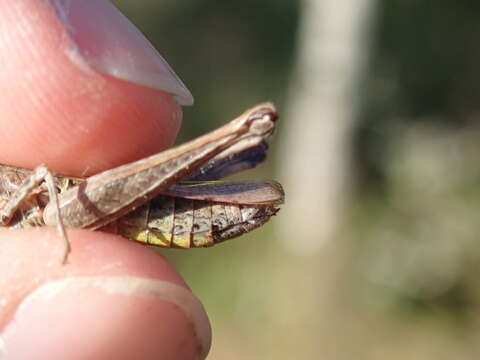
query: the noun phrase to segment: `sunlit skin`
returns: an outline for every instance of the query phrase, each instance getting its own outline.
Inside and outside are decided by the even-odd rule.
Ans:
[[[0,78],[0,133],[4,135],[0,145],[0,163],[29,168],[43,163],[55,172],[77,176],[89,175],[163,150],[172,144],[181,123],[181,109],[171,95],[93,72],[86,72],[73,65],[61,50],[64,45],[64,30],[46,1],[0,2],[0,62],[3,68]],[[183,280],[165,259],[151,250],[115,235],[85,230],[72,230],[68,232],[72,247],[68,263],[62,266],[61,241],[54,228],[40,228],[32,230],[0,231],[0,270],[3,275],[0,280],[1,295],[0,321],[6,349],[32,350],[36,359],[66,358],[71,359],[85,359],[85,352],[96,348],[95,359],[130,359],[136,351],[140,358],[195,359],[199,348],[190,322],[183,312],[169,302],[142,297],[109,295],[88,290],[56,296],[44,302],[24,302],[34,290],[51,282],[78,277],[96,278],[125,277],[160,280],[188,289]],[[34,326],[48,319],[48,332]],[[55,342],[41,342],[48,336],[55,336]],[[16,328],[12,328],[12,317],[16,318]]]

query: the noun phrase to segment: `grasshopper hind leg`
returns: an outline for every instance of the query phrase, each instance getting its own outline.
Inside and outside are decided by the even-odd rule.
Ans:
[[[54,176],[48,168],[44,166],[39,166],[34,169],[30,176],[26,178],[24,182],[19,187],[8,201],[0,210],[0,225],[8,225],[11,219],[22,203],[32,192],[44,182],[48,191],[50,201],[56,210],[56,227],[57,231],[64,241],[65,245],[65,251],[63,261],[63,263],[66,263],[70,250],[70,244],[60,215],[58,199],[58,195],[56,188]]]

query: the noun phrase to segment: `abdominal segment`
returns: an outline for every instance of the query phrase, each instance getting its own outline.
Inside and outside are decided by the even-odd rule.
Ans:
[[[195,200],[161,195],[112,223],[108,225],[106,230],[112,231],[128,238],[151,245],[163,247],[189,248],[196,247],[208,247],[220,242],[239,236],[256,228],[268,221],[271,216],[276,214],[278,208],[273,205],[249,205],[227,204],[209,201]]]

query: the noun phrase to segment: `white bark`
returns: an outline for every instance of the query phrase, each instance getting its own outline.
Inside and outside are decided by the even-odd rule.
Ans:
[[[317,250],[327,241],[335,237],[336,231],[341,223],[349,191],[351,141],[350,136],[357,108],[355,95],[360,90],[358,80],[363,69],[368,48],[368,37],[375,0],[304,0],[299,36],[299,45],[294,82],[287,111],[282,118],[282,137],[280,157],[281,180],[286,189],[286,203],[280,213],[279,226],[281,235],[288,247],[297,252],[308,253]]]

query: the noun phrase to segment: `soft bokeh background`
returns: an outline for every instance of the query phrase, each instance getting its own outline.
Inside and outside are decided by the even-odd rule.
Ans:
[[[480,178],[480,2],[469,1],[345,0],[220,0],[115,0],[115,4],[146,34],[194,93],[196,105],[186,109],[180,141],[193,137],[224,123],[252,105],[265,100],[275,101],[282,116],[268,163],[244,176],[279,179],[285,186],[287,200],[281,212],[269,225],[237,240],[206,250],[163,252],[175,263],[205,305],[212,321],[215,339],[209,359],[475,359],[480,353],[480,248],[479,244]]]

